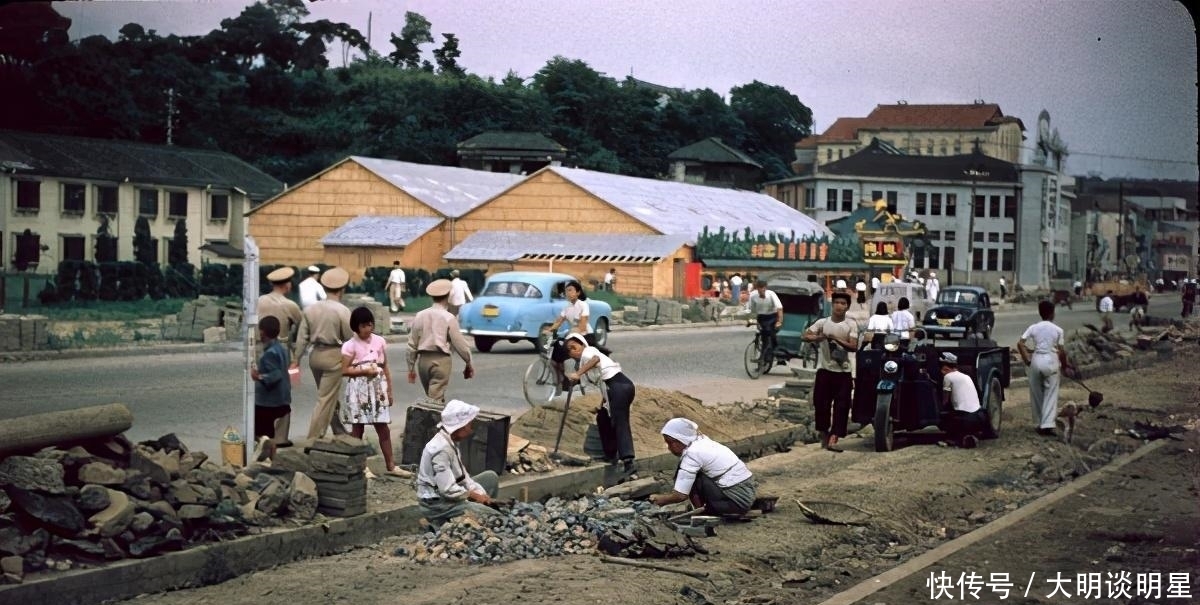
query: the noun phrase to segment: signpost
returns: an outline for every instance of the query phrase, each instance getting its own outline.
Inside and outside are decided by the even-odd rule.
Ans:
[[[251,367],[256,361],[254,357],[256,348],[258,319],[257,314],[257,301],[259,297],[259,267],[260,261],[259,250],[252,236],[246,235],[244,239],[243,302],[243,331],[242,337],[245,353],[243,398],[244,396],[243,421],[244,465],[249,464],[249,459],[252,453],[251,444],[254,439],[254,410],[255,386],[251,374]]]

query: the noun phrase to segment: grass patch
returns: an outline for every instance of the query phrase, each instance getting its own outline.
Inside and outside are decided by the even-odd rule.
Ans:
[[[588,299],[602,301],[607,303],[615,310],[621,310],[627,305],[636,305],[636,299],[628,298],[622,296],[614,292],[606,290],[594,290],[587,293]]]
[[[193,299],[172,299],[133,301],[108,301],[74,302],[61,305],[48,305],[37,308],[36,313],[46,316],[52,320],[65,321],[128,321],[157,318],[167,315],[178,314],[184,305]]]

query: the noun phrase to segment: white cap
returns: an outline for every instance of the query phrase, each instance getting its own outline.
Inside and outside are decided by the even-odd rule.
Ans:
[[[941,364],[942,363],[954,365],[957,365],[958,361],[956,355],[950,352],[943,352],[939,360]]]
[[[845,280],[840,279],[836,281],[835,287],[839,289],[843,289],[847,288],[847,284]]]

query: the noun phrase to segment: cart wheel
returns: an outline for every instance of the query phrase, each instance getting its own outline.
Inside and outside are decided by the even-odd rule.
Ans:
[[[534,408],[547,406],[554,398],[556,391],[555,385],[556,375],[551,361],[545,358],[540,357],[528,366],[523,379],[523,391],[527,403]]]
[[[747,347],[745,353],[745,369],[749,377],[753,379],[759,378],[763,374],[763,369],[760,357],[761,356],[759,339],[757,336]]]
[[[1002,414],[1003,392],[1001,384],[998,377],[993,376],[990,381],[986,398],[986,407],[988,419],[988,424],[985,428],[983,435],[985,439],[993,439],[998,438],[1001,430]]]
[[[880,452],[892,451],[894,447],[894,430],[890,410],[893,394],[889,393],[877,395],[876,411],[873,426],[875,434],[875,451]]]

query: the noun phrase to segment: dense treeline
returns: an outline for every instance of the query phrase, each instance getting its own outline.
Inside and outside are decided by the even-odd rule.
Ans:
[[[456,163],[455,143],[488,130],[538,131],[569,148],[572,164],[592,169],[654,178],[667,171],[666,154],[680,147],[713,135],[750,154],[765,167],[768,179],[788,176],[794,143],[811,130],[811,111],[785,88],[755,81],[730,91],[729,103],[710,89],[680,91],[663,107],[656,91],[605,76],[581,61],[556,56],[529,79],[511,72],[499,81],[466,73],[458,64],[460,40],[452,33],[435,42],[430,21],[411,11],[401,32],[389,36],[393,51],[385,55],[372,50],[361,33],[343,22],[310,21],[303,0],[269,0],[252,5],[205,36],[162,35],[132,22],[122,28],[116,42],[98,35],[72,42],[53,30],[30,42],[0,49],[18,60],[0,66],[0,127],[165,144],[169,134],[173,144],[231,152],[286,182],[295,183],[349,154],[449,165]],[[329,51],[339,54],[345,67],[330,67]]]

